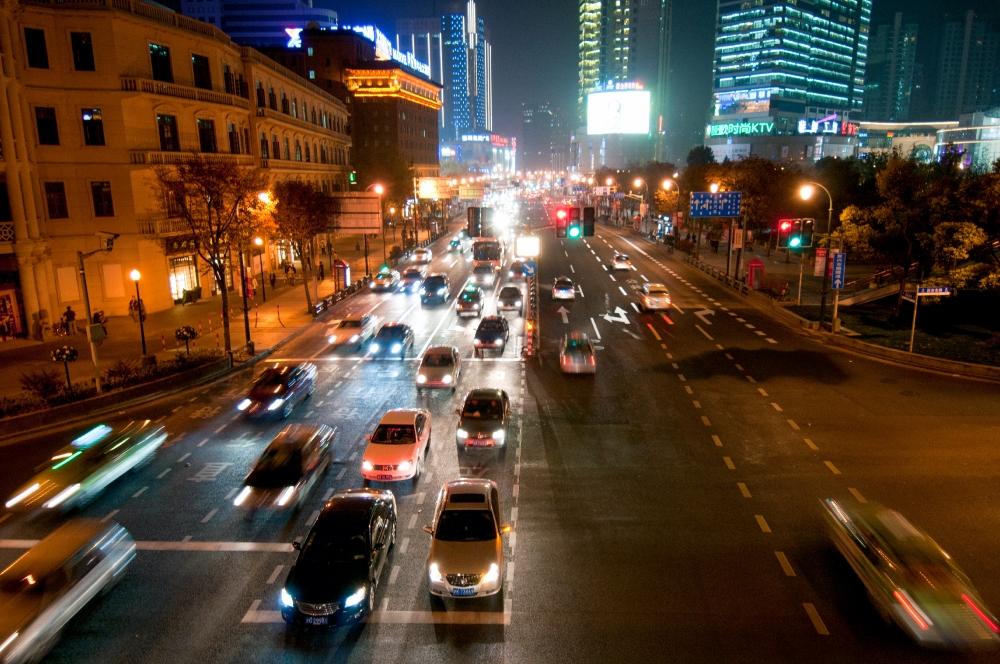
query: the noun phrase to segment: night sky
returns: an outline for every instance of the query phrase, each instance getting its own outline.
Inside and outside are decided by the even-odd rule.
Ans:
[[[520,133],[522,104],[549,102],[572,112],[575,107],[577,90],[578,0],[477,0],[477,7],[487,26],[493,43],[494,101],[494,132],[515,136]],[[672,63],[673,115],[678,136],[673,159],[680,159],[695,142],[703,129],[710,102],[712,58],[716,4],[710,0],[674,0],[675,18],[671,59]],[[918,38],[918,58],[930,67],[938,49],[936,28],[944,11],[985,10],[999,6],[997,0],[874,0],[874,25],[891,22],[894,12],[903,11],[906,22],[916,20],[921,26]],[[395,36],[395,18],[433,15],[432,0],[369,0],[349,3],[336,0],[315,0],[315,4],[330,6],[338,12],[342,23],[376,23],[387,35]]]

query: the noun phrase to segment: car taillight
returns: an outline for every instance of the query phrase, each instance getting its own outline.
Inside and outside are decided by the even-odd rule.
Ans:
[[[561,364],[568,364],[570,363],[570,359],[569,357],[564,355],[560,358],[561,360]]]
[[[596,366],[596,360],[594,356],[590,356],[589,358],[589,362],[591,366]]]

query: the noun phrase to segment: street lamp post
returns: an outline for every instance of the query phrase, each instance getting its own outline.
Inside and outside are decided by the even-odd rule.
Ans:
[[[648,194],[648,186],[645,181],[640,178],[636,178],[633,183],[637,190],[641,186],[645,188],[647,196]],[[640,195],[640,215],[642,216],[644,228],[643,231],[648,230],[648,224],[646,215],[641,215],[641,206],[645,200],[644,196]]]
[[[674,213],[672,218],[673,228],[673,233],[676,239],[678,235],[677,217],[679,212],[680,200],[680,189],[675,179],[666,177],[662,184],[662,188],[668,192],[672,184],[677,191],[677,199],[675,205]],[[678,174],[676,172],[673,176],[676,178]]]
[[[260,253],[258,254],[261,279],[262,301],[266,303],[266,289],[265,284],[266,280],[263,265],[263,240],[259,237],[255,237],[253,241],[255,246],[259,248]]]
[[[145,356],[147,352],[146,342],[144,332],[144,309],[141,298],[140,293],[139,283],[141,275],[139,270],[133,269],[130,273],[130,277],[134,281],[136,290],[137,310],[141,336],[142,354]]]
[[[381,184],[375,183],[367,187],[364,191],[374,190],[378,196],[379,206],[379,221],[381,226],[382,218],[381,197],[384,192],[384,188]],[[369,262],[369,235],[366,231],[364,234],[364,246],[365,266],[366,276],[370,276],[371,272]]]
[[[833,205],[832,196],[827,188],[820,184],[815,182],[808,182],[801,187],[799,192],[800,196],[803,200],[809,200],[815,192],[815,187],[819,187],[827,194],[829,203],[828,212],[828,222],[825,233],[822,237],[826,240],[826,254],[822,271],[822,280],[821,301],[819,319],[819,323],[820,329],[822,329],[826,305],[828,282],[828,272],[827,268],[830,260],[830,237],[832,222],[832,217]]]

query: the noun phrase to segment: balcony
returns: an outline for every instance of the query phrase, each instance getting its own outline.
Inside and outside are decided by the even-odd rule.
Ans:
[[[251,167],[255,166],[254,156],[249,154],[211,153],[160,151],[130,151],[130,157],[132,165],[175,165],[183,163],[192,158],[200,158],[210,162],[223,162],[234,163],[239,166]]]
[[[256,107],[256,115],[261,118],[268,118],[275,121],[292,125],[311,132],[317,132],[321,134],[330,136],[350,146],[351,140],[349,136],[307,121],[295,118],[290,115],[286,114],[264,107]]]
[[[147,235],[168,236],[182,234],[191,232],[189,224],[182,219],[176,218],[165,218],[163,213],[155,213],[151,215],[140,216],[137,220],[140,234]]]
[[[250,107],[248,100],[238,96],[197,88],[147,79],[128,77],[121,77],[122,89],[127,92],[138,92],[186,99],[232,106],[248,111]]]
[[[324,164],[317,162],[311,162],[275,159],[262,159],[260,163],[261,168],[266,169],[274,169],[286,171],[300,171],[334,173],[345,173],[349,172],[349,167],[330,164]]]

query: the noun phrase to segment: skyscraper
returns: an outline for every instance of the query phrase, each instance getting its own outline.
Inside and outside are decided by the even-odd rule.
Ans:
[[[528,171],[563,171],[567,166],[569,139],[565,131],[565,114],[547,103],[525,108],[522,115],[522,132],[520,144],[520,169]]]
[[[321,28],[337,28],[338,14],[332,10],[313,6],[312,0],[289,0],[280,4],[267,0],[243,0],[237,3],[220,0],[180,0],[182,14],[215,25],[220,28],[239,44],[260,47],[294,46],[299,39],[299,32],[313,21]]]
[[[909,121],[914,80],[918,25],[914,23],[903,24],[902,12],[896,13],[892,25],[878,25],[875,38],[870,45],[865,85],[865,118],[870,121],[891,122]]]
[[[995,21],[990,21],[978,16],[971,10],[962,16],[945,22],[938,65],[937,92],[934,103],[934,115],[936,119],[955,120],[961,115],[984,110],[1000,105],[1000,28]]]

